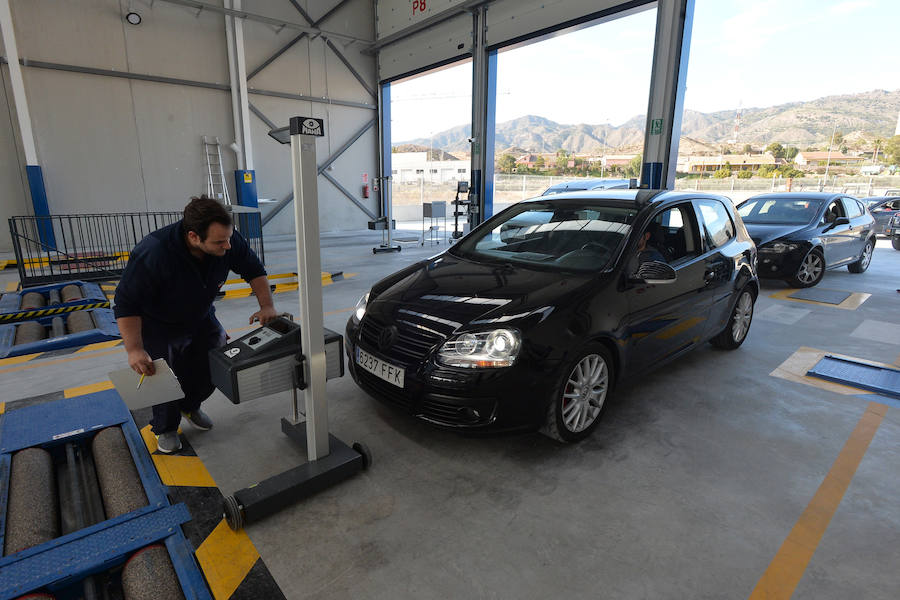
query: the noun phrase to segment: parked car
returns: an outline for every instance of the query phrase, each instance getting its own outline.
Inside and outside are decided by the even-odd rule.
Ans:
[[[378,282],[361,298],[346,326],[346,348],[351,376],[366,393],[436,426],[465,431],[540,430],[563,443],[581,440],[595,428],[617,381],[663,364],[708,341],[719,348],[734,349],[741,345],[749,331],[758,290],[755,247],[728,198],[697,193],[612,190],[561,194],[519,202],[491,218],[441,254],[412,265]]]
[[[900,250],[900,214],[895,214],[892,219],[889,234],[891,238],[893,248],[896,250]]]
[[[864,197],[863,201],[875,220],[875,233],[878,235],[889,235],[889,230],[892,218],[897,214],[900,214],[900,197],[895,196]]]
[[[630,179],[582,179],[559,183],[551,186],[543,192],[542,196],[566,192],[596,190],[613,189],[637,189],[637,179],[632,178]]]
[[[875,220],[862,203],[855,198],[839,194],[805,193],[774,193],[754,196],[738,205],[738,211],[759,251],[759,277],[783,279],[794,287],[804,288],[814,286],[823,278],[825,270],[845,266],[853,273],[863,273],[870,264],[875,244]]]

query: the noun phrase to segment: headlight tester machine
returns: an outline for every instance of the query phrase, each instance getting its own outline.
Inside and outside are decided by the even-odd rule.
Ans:
[[[282,431],[307,449],[308,462],[225,497],[223,507],[227,523],[235,530],[342,480],[369,466],[372,457],[366,445],[358,442],[349,446],[328,432],[326,380],[344,375],[342,335],[324,328],[323,317],[315,139],[324,135],[324,125],[321,119],[292,117],[289,126],[271,131],[270,135],[281,143],[290,144],[292,156],[300,313],[300,325],[283,316],[211,352],[209,356],[212,379],[217,388],[235,404],[288,390],[292,391],[292,418],[282,418]],[[304,391],[305,410],[301,412],[298,391]]]

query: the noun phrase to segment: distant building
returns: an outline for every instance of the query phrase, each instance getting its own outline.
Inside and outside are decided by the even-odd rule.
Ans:
[[[636,155],[632,154],[630,155],[606,155],[601,158],[601,164],[603,168],[616,167],[627,167]]]
[[[728,165],[734,170],[745,170],[756,171],[765,166],[774,168],[777,161],[771,153],[764,154],[728,154],[716,156],[689,156],[679,160],[679,171],[693,173],[714,172]]]
[[[470,181],[470,162],[459,160],[450,160],[434,161],[428,160],[428,152],[411,152],[407,153],[391,153],[391,174],[394,181],[398,183],[417,183],[421,180],[430,183],[442,183],[454,181]]]
[[[858,165],[865,161],[864,157],[858,156],[847,156],[838,151],[827,152],[819,151],[813,152],[799,152],[793,161],[798,165],[803,166],[826,166],[826,164],[839,165]]]

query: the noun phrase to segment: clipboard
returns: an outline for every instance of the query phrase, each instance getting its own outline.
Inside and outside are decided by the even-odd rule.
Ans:
[[[184,393],[174,373],[164,359],[160,358],[153,361],[155,369],[155,374],[151,376],[145,376],[143,382],[138,389],[141,376],[134,371],[130,367],[107,373],[117,392],[130,410],[135,410],[184,398]]]

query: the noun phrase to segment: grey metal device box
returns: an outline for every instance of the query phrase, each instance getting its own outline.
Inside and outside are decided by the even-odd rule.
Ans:
[[[291,389],[296,385],[305,387],[301,365],[302,351],[300,337],[300,325],[281,316],[275,320],[219,348],[209,351],[210,370],[212,382],[228,399],[237,404]],[[325,328],[326,380],[343,376],[344,371],[343,356],[343,339],[341,335]]]

